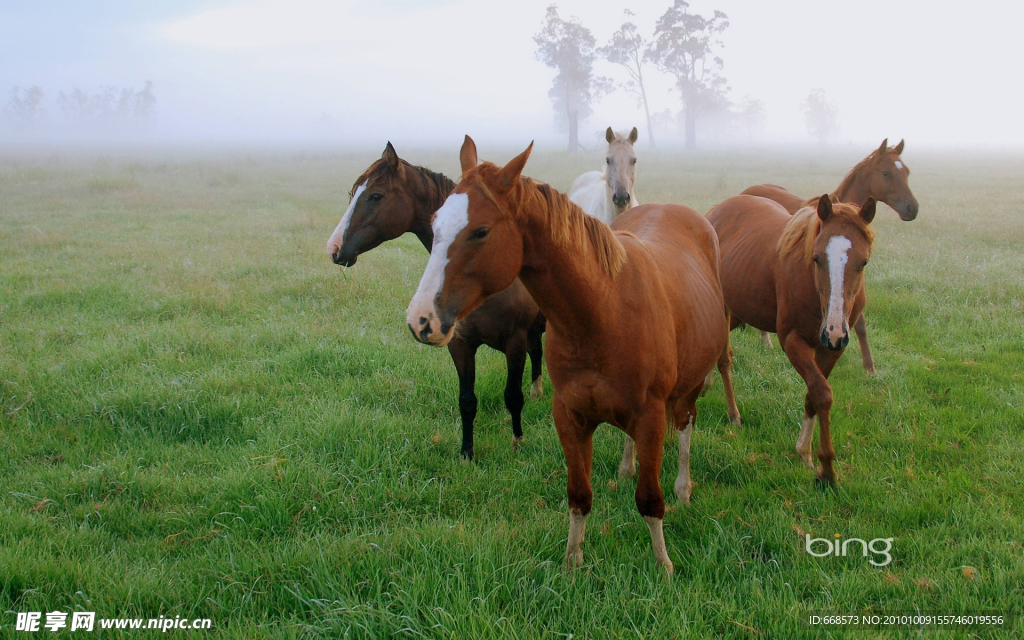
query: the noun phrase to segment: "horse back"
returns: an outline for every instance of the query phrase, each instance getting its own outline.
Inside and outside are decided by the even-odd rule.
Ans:
[[[739,320],[764,331],[775,331],[777,308],[775,277],[778,239],[791,216],[779,203],[766,198],[748,195],[741,195],[728,199],[717,206],[708,214],[708,220],[718,235],[721,254],[721,282],[726,305]]]
[[[771,184],[763,184],[750,187],[742,192],[742,195],[748,195],[766,198],[775,202],[783,206],[790,214],[794,214],[805,205],[805,200],[799,197],[780,186]]]
[[[719,270],[720,260],[718,241],[714,229],[704,217],[689,207],[663,204],[641,206],[630,209],[615,219],[611,228],[631,235],[620,235],[627,250],[627,263],[644,272],[649,286],[658,290],[671,314],[675,331],[678,356],[676,389],[683,394],[694,388],[712,368],[724,346],[727,332]],[[637,286],[636,283],[623,283],[627,286]]]

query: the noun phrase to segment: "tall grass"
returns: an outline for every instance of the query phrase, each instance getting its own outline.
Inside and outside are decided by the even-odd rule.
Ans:
[[[428,256],[412,237],[383,245],[346,272],[331,264],[322,247],[345,207],[351,182],[377,153],[251,154],[193,157],[0,159],[0,609],[0,633],[12,633],[16,611],[93,610],[100,617],[212,617],[215,637],[796,637],[803,611],[1020,611],[1024,593],[1022,462],[1024,390],[1024,230],[1023,159],[906,155],[922,214],[905,224],[883,206],[876,221],[879,238],[869,272],[868,325],[880,376],[868,379],[853,346],[832,374],[839,490],[820,493],[793,450],[805,388],[780,351],[763,349],[753,331],[735,333],[735,385],[746,425],[737,431],[728,423],[720,383],[703,399],[693,444],[694,506],[679,508],[670,494],[675,451],[665,448],[666,537],[677,575],[669,581],[657,569],[633,501],[634,482],[616,478],[622,434],[603,426],[595,438],[594,509],[589,521],[584,568],[569,573],[562,566],[567,525],[564,460],[551,422],[550,395],[524,408],[525,446],[515,453],[503,404],[504,362],[494,351],[479,355],[477,461],[463,465],[458,458],[457,381],[447,352],[415,344],[404,327],[404,310]],[[756,182],[773,181],[807,196],[831,190],[862,154],[853,151],[822,158],[731,153],[689,155],[663,151],[641,153],[637,194],[641,202],[678,201],[702,210]],[[804,552],[802,536],[895,537],[893,563],[880,570],[860,557],[814,558]],[[537,153],[525,172],[562,189],[601,158]],[[409,152],[408,160],[457,175],[457,149]],[[482,152],[484,158],[505,162],[513,151]],[[1003,636],[1022,635],[1019,618]]]

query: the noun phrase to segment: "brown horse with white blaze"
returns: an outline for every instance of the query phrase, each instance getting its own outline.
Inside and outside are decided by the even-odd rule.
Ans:
[[[718,243],[712,226],[697,212],[679,205],[649,205],[631,209],[617,218],[611,228],[588,215],[555,189],[520,176],[533,145],[502,168],[488,162],[478,166],[475,143],[467,136],[461,152],[463,178],[434,219],[435,244],[418,290],[406,313],[410,329],[419,341],[440,346],[449,340],[455,322],[519,276],[547,319],[546,361],[554,390],[552,405],[556,429],[567,461],[570,522],[565,561],[571,565],[580,565],[586,518],[592,507],[591,473],[594,431],[601,422],[614,424],[634,439],[641,463],[634,500],[649,528],[656,561],[672,572],[663,533],[664,501],[659,479],[666,426],[671,419],[679,431],[679,472],[674,489],[681,501],[688,502],[692,486],[689,475],[689,444],[703,382],[726,344],[728,332],[720,285]]]
[[[909,187],[908,182],[910,171],[901,158],[904,147],[904,140],[894,147],[888,147],[886,138],[879,147],[858,164],[845,176],[836,190],[831,193],[833,201],[861,205],[869,198],[885,203],[895,210],[902,221],[912,221],[918,216],[919,204]],[[793,215],[803,207],[815,205],[817,198],[804,199],[777,185],[763,184],[753,186],[745,190],[743,194],[764,197],[779,203]],[[854,326],[860,347],[863,367],[872,375],[876,373],[874,362],[868,342],[865,318],[862,314],[855,322]],[[761,332],[766,345],[772,346],[766,333]]]
[[[841,203],[833,204],[828,194],[820,197],[815,207],[806,207],[792,216],[775,201],[743,194],[724,201],[707,215],[718,234],[722,255],[722,288],[730,316],[730,329],[745,323],[763,331],[775,332],[789,360],[806,383],[805,412],[796,449],[806,465],[815,470],[810,450],[815,416],[819,426],[818,458],[822,465],[817,477],[826,484],[835,483],[834,454],[830,431],[830,411],[834,397],[827,379],[849,341],[850,321],[860,316],[864,305],[864,271],[870,256],[875,231],[869,226],[875,215],[876,203],[870,197],[861,208]],[[732,351],[728,344],[717,363],[723,379],[730,418],[738,426],[741,421],[731,382]]]
[[[477,411],[477,399],[475,394],[476,352],[482,344],[504,353],[508,371],[504,393],[505,404],[511,416],[514,447],[523,441],[521,418],[524,398],[521,386],[527,354],[531,359],[532,376],[531,395],[535,400],[542,395],[542,335],[546,324],[536,304],[518,279],[461,320],[448,348],[459,377],[459,404],[462,426],[461,456],[468,461],[474,457],[474,424]],[[350,205],[328,242],[327,249],[335,263],[347,267],[355,264],[359,255],[408,232],[414,233],[429,253],[434,237],[431,221],[456,184],[443,174],[409,164],[400,158],[389,141],[382,156],[357,178],[352,188]]]

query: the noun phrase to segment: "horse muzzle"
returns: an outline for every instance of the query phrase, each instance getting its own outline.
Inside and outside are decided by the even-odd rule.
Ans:
[[[453,336],[455,324],[453,319],[440,317],[433,309],[415,309],[411,304],[407,312],[407,325],[417,341],[428,345],[441,347],[446,346]]]
[[[822,329],[820,337],[821,344],[826,348],[832,351],[841,351],[846,348],[849,343],[849,330],[845,322],[842,327],[838,331],[834,329],[834,325],[829,326]]]
[[[627,207],[629,205],[631,198],[630,194],[626,192],[621,193],[617,192],[612,195],[612,200],[616,207],[623,208]]]
[[[912,221],[917,217],[919,209],[919,205],[916,200],[912,200],[898,207],[897,211],[902,221]]]

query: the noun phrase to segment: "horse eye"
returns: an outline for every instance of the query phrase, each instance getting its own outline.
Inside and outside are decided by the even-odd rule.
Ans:
[[[892,174],[888,171],[884,171],[883,173],[884,177],[889,178],[893,177],[892,176]]]
[[[370,202],[377,202],[381,200],[382,198],[382,194],[380,193],[372,193],[368,198]]]
[[[866,267],[867,266],[869,261],[866,258],[863,262],[862,267],[862,269]]]
[[[814,256],[813,257],[813,263],[820,266],[821,262],[820,257],[816,255]]]
[[[475,240],[479,240],[485,238],[489,233],[490,229],[486,227],[479,227],[471,233],[470,239]]]
[[[635,165],[637,161],[636,158],[634,158],[631,160],[631,164]]]
[[[606,158],[606,163],[610,165],[611,164],[611,160],[610,158]]]

